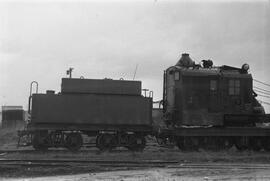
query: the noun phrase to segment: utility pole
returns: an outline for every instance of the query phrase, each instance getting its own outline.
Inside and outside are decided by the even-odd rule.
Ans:
[[[144,95],[146,98],[146,92],[150,90],[148,89],[142,89],[143,93],[144,91]]]
[[[138,66],[138,64],[136,64],[135,73],[134,71],[133,80],[135,79],[135,78]]]
[[[69,68],[66,72],[67,75],[69,75],[69,78],[72,78],[72,72],[74,68]]]

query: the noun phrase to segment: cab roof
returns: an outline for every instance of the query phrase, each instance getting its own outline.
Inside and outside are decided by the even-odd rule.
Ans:
[[[186,76],[217,76],[230,77],[252,78],[251,74],[248,73],[243,71],[242,69],[225,65],[222,66],[209,68],[197,67],[190,67],[172,66],[167,69],[166,72],[171,71],[175,72],[176,71],[180,72],[181,75]]]

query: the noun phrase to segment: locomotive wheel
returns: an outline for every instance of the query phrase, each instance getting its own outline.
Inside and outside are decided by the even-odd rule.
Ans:
[[[263,147],[265,151],[270,151],[270,137],[264,137],[262,141]]]
[[[42,151],[47,151],[48,149],[49,144],[48,137],[48,132],[46,131],[38,131],[34,133],[32,143],[33,143],[33,147],[35,150]]]
[[[166,139],[162,138],[156,138],[156,140],[159,146],[160,145],[165,145],[166,143]]]
[[[202,143],[201,147],[205,150],[209,150],[216,151],[220,149],[220,145],[222,145],[222,139],[221,139],[218,137],[205,137],[203,138],[201,143]]]
[[[222,137],[203,137],[201,143],[201,147],[205,150],[217,151],[226,149],[230,149],[233,145],[233,143],[231,139],[230,138]]]
[[[236,148],[240,151],[246,150],[248,147],[248,138],[246,137],[238,137],[236,138],[234,143]]]
[[[200,143],[200,139],[196,137],[180,137],[179,139],[178,137],[177,144],[177,145],[180,150],[187,151],[198,151]]]
[[[71,151],[78,151],[81,147],[83,145],[83,141],[82,137],[80,133],[69,133],[66,138],[65,143],[67,148]]]
[[[259,137],[251,137],[249,140],[249,148],[255,151],[260,151],[263,147],[263,140]]]
[[[223,145],[223,149],[229,150],[228,149],[232,148],[233,144],[233,142],[232,138],[228,137],[226,137],[225,139],[224,137]]]
[[[146,141],[144,137],[145,136],[139,136],[135,134],[131,134],[133,135],[129,135],[128,138],[128,145],[126,146],[129,150],[134,151],[143,151],[143,149],[144,149],[146,145]]]
[[[222,137],[215,137],[214,139],[216,144],[213,146],[214,151],[217,151],[229,149],[233,146],[233,143],[231,139],[230,138]]]
[[[101,151],[110,150],[111,150],[117,146],[117,141],[114,135],[110,134],[101,134],[97,136],[96,143],[97,148],[101,150]]]
[[[177,137],[177,143],[176,143],[178,147],[180,150],[184,150],[184,138],[183,137],[179,137],[178,139]]]

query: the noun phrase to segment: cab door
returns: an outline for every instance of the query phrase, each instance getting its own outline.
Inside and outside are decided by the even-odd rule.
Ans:
[[[209,102],[208,106],[209,112],[219,112],[220,110],[219,88],[219,82],[217,77],[208,77],[210,78],[209,85]]]
[[[229,102],[230,108],[230,112],[234,112],[239,113],[242,109],[242,104],[243,104],[240,92],[240,79],[234,78],[230,78],[228,81],[228,95],[230,103]]]

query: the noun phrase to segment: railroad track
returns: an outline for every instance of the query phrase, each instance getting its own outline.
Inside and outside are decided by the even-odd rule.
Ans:
[[[23,159],[25,160],[17,159],[0,159],[0,166],[8,166],[6,165],[13,166],[25,166],[29,167],[38,166],[64,166],[85,165],[94,165],[98,166],[117,167],[153,167],[151,166],[159,167],[164,167],[167,165],[177,164],[179,162],[173,161],[129,161],[131,160],[125,161],[121,161],[109,160],[111,161],[105,160],[69,160],[71,159],[66,160],[60,159],[62,160],[56,159],[58,160],[30,159]]]
[[[180,163],[177,161],[163,161],[157,160],[141,161],[137,161],[125,160],[121,161],[117,160],[93,160],[69,159],[0,159],[0,164],[4,162],[38,162],[49,163],[53,162],[64,163],[70,163],[68,162],[75,163],[92,163],[97,164],[101,163],[112,164],[122,164],[126,163],[131,164],[173,164]]]
[[[11,149],[7,150],[0,150],[0,154],[9,153],[33,153],[48,152],[48,153],[53,152],[59,152],[72,153],[72,152],[66,149],[51,149],[44,151],[39,151],[32,149]],[[90,150],[86,150],[82,149],[84,150],[80,150],[75,153],[84,152],[96,152],[99,150],[94,149],[96,150],[92,149]],[[122,151],[124,152],[129,150],[115,150],[116,152],[118,151]]]
[[[104,152],[115,153],[132,153],[132,151],[128,150],[117,150],[105,151],[101,151],[97,149],[87,149],[87,150],[85,149],[74,152],[71,151],[66,149],[58,149],[60,150],[55,149],[51,149],[44,151],[37,151],[33,149],[25,150],[15,149],[11,149],[13,150],[0,150],[0,157],[1,155],[1,154],[12,153],[44,153],[42,152],[49,153],[100,153]]]
[[[36,167],[41,167],[72,166],[87,166],[87,165],[91,166],[93,165],[97,166],[110,167],[119,167],[142,168],[147,168],[160,167],[180,169],[236,169],[270,169],[270,164],[255,164],[233,163],[186,163],[175,161],[150,160],[142,161],[137,161],[125,160],[121,161],[117,160],[86,160],[64,159],[45,159],[47,160],[41,159],[0,159],[0,166],[13,166]]]
[[[0,155],[4,153],[33,153],[48,152],[52,152],[68,153],[72,153],[71,151],[64,148],[56,149],[51,149],[44,151],[37,151],[32,148],[28,149],[8,149],[0,150]],[[80,152],[84,153],[85,152],[92,153],[101,152],[103,152],[99,150],[94,146],[90,146],[92,147],[84,147],[84,149],[82,149],[76,152],[76,153],[80,153]],[[173,151],[170,147],[155,145],[151,145],[147,146],[145,151],[150,148],[150,149],[154,147],[159,147],[159,148],[168,150]],[[108,152],[114,153],[125,152],[133,152],[129,150],[124,148],[125,149],[115,149]],[[174,150],[177,152],[179,152],[179,150]]]

